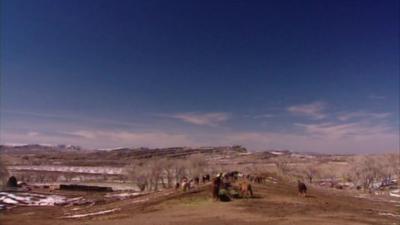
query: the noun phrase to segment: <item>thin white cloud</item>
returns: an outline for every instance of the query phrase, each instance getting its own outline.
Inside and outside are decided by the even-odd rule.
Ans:
[[[275,117],[275,115],[271,114],[258,114],[260,115],[255,115],[251,118],[256,119],[262,119]]]
[[[31,137],[35,137],[39,135],[39,133],[34,131],[30,131],[32,132],[28,132],[27,135]]]
[[[65,132],[65,134],[75,136],[82,138],[89,139],[94,139],[98,136],[94,133],[96,132],[94,132],[83,130],[79,130],[77,131],[69,132]]]
[[[293,133],[256,132],[249,132],[245,133],[240,133],[232,134],[229,138],[231,144],[240,144],[249,148],[257,150],[274,149],[287,149],[295,151],[307,151],[327,153],[369,153],[392,152],[399,151],[399,143],[398,134],[389,132],[370,134],[369,133],[349,136],[331,136],[331,134],[327,133],[317,136],[313,134],[306,135]]]
[[[391,152],[399,151],[399,134],[397,130],[390,126],[384,123],[374,124],[363,122],[355,123],[325,123],[295,124],[300,130],[296,132],[237,132],[226,136],[226,142],[232,144],[239,144],[259,150],[268,149],[288,149],[298,151],[309,151],[331,153],[368,153]]]
[[[305,133],[317,137],[321,137],[327,139],[335,139],[348,138],[350,137],[360,139],[376,135],[380,135],[384,134],[385,135],[389,134],[390,135],[395,133],[392,127],[382,124],[371,124],[363,122],[355,122],[351,123],[327,123],[305,124],[297,123],[296,126],[304,128]]]
[[[356,111],[358,112],[342,113],[337,116],[337,118],[338,120],[343,121],[347,121],[351,119],[357,118],[364,119],[384,119],[390,116],[392,114],[390,113],[385,113],[387,112],[381,113],[375,113],[360,111]]]
[[[105,118],[97,118],[86,116],[69,115],[68,113],[53,114],[38,112],[27,112],[23,111],[7,110],[0,110],[0,113],[6,113],[12,115],[26,116],[44,118],[49,120],[53,119],[54,120],[58,120],[60,119],[67,120],[75,122],[86,122],[100,124],[108,125],[121,126],[142,126],[146,124],[144,123],[132,122],[126,121],[122,121]]]
[[[313,102],[309,104],[304,104],[291,106],[287,108],[288,111],[294,114],[302,115],[310,117],[314,119],[322,119],[326,117],[326,115],[324,112],[324,111],[326,107],[326,103],[319,101],[315,102]]]
[[[376,100],[382,100],[386,99],[386,97],[381,95],[372,94],[368,96],[369,99]]]
[[[185,122],[197,125],[216,126],[230,119],[230,115],[226,113],[218,112],[214,113],[180,113],[170,116],[173,118],[181,120]]]

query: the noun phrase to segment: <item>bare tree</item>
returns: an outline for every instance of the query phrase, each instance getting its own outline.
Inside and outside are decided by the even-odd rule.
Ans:
[[[142,191],[146,190],[151,191],[158,191],[160,182],[162,183],[163,175],[163,166],[165,165],[161,159],[155,158],[150,158],[152,159],[142,160],[143,161],[136,160],[130,165],[125,170],[127,175],[138,187]]]
[[[5,184],[6,181],[9,174],[8,173],[6,166],[3,161],[1,157],[0,160],[0,183]]]
[[[175,177],[175,181],[178,182],[184,177],[187,176],[187,171],[186,173],[187,167],[187,162],[186,164],[185,160],[179,159],[175,160],[174,161],[173,168],[173,172]]]
[[[365,188],[363,189],[372,189],[374,182],[385,177],[385,173],[384,170],[385,166],[383,161],[379,157],[375,157],[370,155],[364,156],[357,156],[352,159],[351,164],[350,171],[352,171],[352,179]]]
[[[125,168],[125,172],[128,178],[134,182],[138,187],[140,191],[143,191],[148,188],[148,182],[150,174],[145,165],[143,161],[135,160],[135,161]]]
[[[319,165],[316,163],[311,163],[307,165],[306,165],[303,170],[304,173],[308,180],[311,185],[312,182],[314,177],[318,175],[319,172],[318,167]]]
[[[173,187],[174,181],[178,182],[184,177],[190,177],[201,176],[205,171],[207,167],[207,162],[203,156],[199,155],[194,155],[184,159],[153,158],[139,161],[139,160],[133,161],[130,165],[125,168],[125,172],[126,176],[136,184],[139,188],[142,191],[146,190],[151,191],[155,191],[159,190],[161,184],[163,188],[169,188]]]
[[[163,164],[162,164],[160,159],[151,159],[146,163],[148,168],[150,171],[150,190],[157,191],[159,190],[159,184],[162,178],[163,168]]]
[[[174,174],[175,168],[175,160],[169,159],[162,159],[160,162],[160,163],[162,166],[164,175],[167,181],[167,182],[166,186],[164,183],[164,179],[163,178],[161,179],[164,186],[164,188],[169,188],[173,187]]]
[[[274,161],[274,163],[279,173],[280,171],[281,175],[286,175],[288,174],[290,169],[289,164],[290,160],[286,157],[277,157]]]
[[[382,156],[382,164],[384,172],[386,177],[390,180],[394,177],[400,177],[400,154],[395,154],[391,153],[393,154],[386,154]]]
[[[190,155],[192,156],[188,157],[187,162],[188,175],[192,177],[200,176],[203,174],[204,174],[208,164],[204,156],[199,154],[195,155]]]

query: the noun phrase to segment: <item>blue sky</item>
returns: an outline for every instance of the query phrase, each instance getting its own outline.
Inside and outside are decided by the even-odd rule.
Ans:
[[[90,148],[109,148],[121,146],[147,146],[152,147],[225,145],[240,144],[252,150],[275,149],[289,149],[299,151],[332,152],[347,153],[397,151],[399,147],[399,1],[393,1],[137,1],[53,1],[38,1],[4,0],[1,9],[1,77],[0,142],[11,144],[23,143],[75,144]]]

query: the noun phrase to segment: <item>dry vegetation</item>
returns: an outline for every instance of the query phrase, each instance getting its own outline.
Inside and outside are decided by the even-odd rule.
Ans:
[[[160,185],[164,188],[171,188],[184,177],[199,177],[210,171],[210,168],[204,156],[197,154],[183,159],[169,158],[152,158],[144,160],[135,160],[125,168],[125,173],[129,179],[131,179],[138,187],[142,191],[158,191]]]
[[[2,157],[0,157],[0,184],[5,184],[6,179],[7,181],[8,176],[8,172],[6,167],[4,163],[4,161]]]
[[[302,163],[294,163],[287,157],[279,157],[274,159],[274,163],[280,175],[292,180],[299,179],[312,183],[314,181],[330,181],[334,187],[337,183],[349,183],[355,187],[362,188],[366,190],[370,190],[376,188],[377,183],[381,184],[382,183],[391,181],[395,177],[399,177],[400,165],[399,158],[399,154],[382,154],[380,155],[361,155],[349,156],[344,162],[321,162],[315,159]]]

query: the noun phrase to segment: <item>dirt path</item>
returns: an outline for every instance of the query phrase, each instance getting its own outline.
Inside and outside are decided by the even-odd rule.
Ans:
[[[352,197],[336,192],[311,189],[307,198],[298,196],[293,185],[279,184],[258,185],[254,186],[256,198],[235,200],[231,202],[215,202],[209,198],[208,187],[204,187],[192,193],[176,193],[169,191],[139,197],[90,207],[84,207],[78,210],[64,207],[24,208],[13,209],[0,216],[0,225],[18,224],[41,225],[53,224],[68,225],[78,224],[99,225],[130,225],[134,224],[143,225],[193,225],[208,224],[212,225],[231,224],[243,225],[272,224],[320,225],[347,224],[355,225],[362,224],[391,225],[400,224],[400,209],[397,203],[373,201],[366,199]],[[116,209],[110,213],[77,219],[60,219],[69,213],[73,215],[104,211]]]

